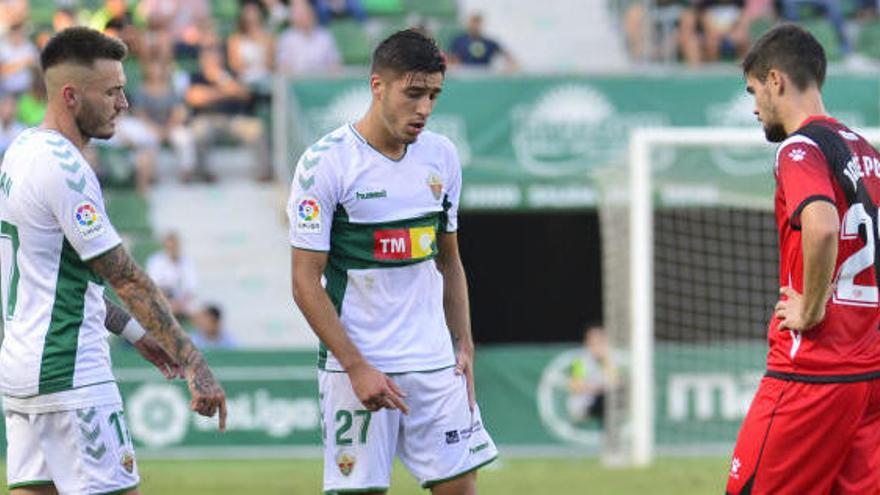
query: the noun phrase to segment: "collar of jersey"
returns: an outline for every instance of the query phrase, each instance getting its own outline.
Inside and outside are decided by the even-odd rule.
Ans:
[[[399,163],[403,161],[407,154],[409,145],[405,145],[404,153],[397,159],[393,159],[389,157],[380,151],[376,148],[359,133],[352,123],[349,123],[348,126],[351,131],[357,139],[361,142],[366,145],[382,157],[387,160],[395,163]]]
[[[833,123],[838,123],[838,121],[831,116],[823,115],[813,115],[806,118],[801,124],[798,128],[801,128],[813,122],[820,121],[825,121]]]

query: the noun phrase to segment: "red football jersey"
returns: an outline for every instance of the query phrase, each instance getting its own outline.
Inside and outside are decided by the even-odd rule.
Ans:
[[[833,119],[825,117],[813,117],[781,144],[777,152],[775,210],[780,246],[780,287],[790,286],[802,294],[804,267],[799,216],[804,207],[814,201],[828,201],[837,208],[841,226],[833,282],[833,293],[827,304],[825,317],[816,327],[804,332],[778,330],[779,320],[773,315],[769,325],[768,371],[816,381],[846,381],[880,376],[880,296],[877,279],[876,253],[879,227],[876,205],[880,204],[880,154],[863,138]]]

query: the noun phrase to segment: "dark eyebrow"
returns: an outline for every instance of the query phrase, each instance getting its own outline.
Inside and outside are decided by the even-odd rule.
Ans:
[[[747,86],[746,91],[750,94],[754,94],[754,90],[751,86]]]

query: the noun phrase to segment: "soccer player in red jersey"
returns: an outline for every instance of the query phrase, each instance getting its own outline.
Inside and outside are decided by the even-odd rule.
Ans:
[[[755,113],[769,141],[781,143],[777,151],[775,209],[780,249],[780,297],[768,328],[768,369],[752,402],[735,446],[726,490],[729,495],[879,494],[880,490],[880,311],[877,205],[880,201],[880,155],[865,139],[826,114],[821,93],[827,67],[823,48],[811,34],[795,25],[784,24],[769,31],[754,46],[742,63],[748,91],[755,97]]]

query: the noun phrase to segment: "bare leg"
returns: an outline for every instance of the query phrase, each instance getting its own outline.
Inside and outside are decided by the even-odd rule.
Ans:
[[[431,489],[432,495],[477,495],[476,485],[477,471],[472,471],[463,475],[447,481],[434,485]]]

